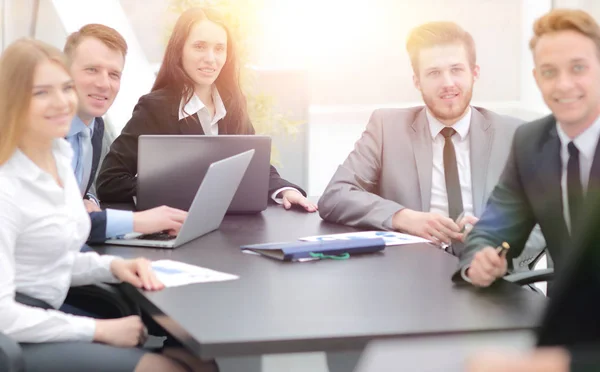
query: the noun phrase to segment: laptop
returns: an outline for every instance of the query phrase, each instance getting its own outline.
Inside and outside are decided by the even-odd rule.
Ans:
[[[250,150],[240,154],[212,163],[208,168],[205,176],[197,190],[186,219],[176,237],[170,235],[166,233],[144,234],[135,233],[127,234],[117,238],[106,240],[105,244],[112,244],[132,246],[140,246],[162,248],[175,248],[217,229],[220,225],[244,175],[247,170],[255,151]]]
[[[267,209],[271,148],[271,138],[267,136],[247,135],[141,135],[138,141],[138,170],[136,208],[140,211],[164,205],[188,211],[197,190],[205,175],[206,171],[211,163],[248,150],[254,150],[254,155],[227,211],[229,213],[257,213]]]

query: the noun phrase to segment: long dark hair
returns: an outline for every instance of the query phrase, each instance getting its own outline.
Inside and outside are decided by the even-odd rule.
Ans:
[[[185,72],[182,65],[183,47],[194,25],[202,20],[208,20],[223,27],[227,35],[227,57],[224,65],[215,83],[227,112],[219,127],[221,134],[250,134],[252,131],[247,109],[246,99],[240,87],[240,74],[238,57],[236,52],[235,43],[222,15],[213,9],[207,8],[193,7],[181,14],[176,23],[166,48],[163,61],[151,91],[166,89],[172,94],[183,99],[186,105],[194,95],[194,82]]]

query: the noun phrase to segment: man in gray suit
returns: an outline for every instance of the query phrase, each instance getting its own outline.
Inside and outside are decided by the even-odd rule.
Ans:
[[[414,72],[414,85],[421,93],[426,106],[404,109],[379,109],[373,113],[365,131],[346,160],[337,170],[318,203],[320,216],[325,220],[360,227],[399,231],[439,242],[442,247],[447,247],[451,241],[463,241],[462,226],[468,224],[474,224],[482,213],[489,195],[499,178],[509,154],[512,137],[521,121],[470,105],[473,85],[479,76],[474,41],[470,34],[453,22],[434,22],[424,24],[412,30],[406,44]],[[457,256],[462,243],[448,249]],[[455,220],[464,210],[466,216],[460,221]]]

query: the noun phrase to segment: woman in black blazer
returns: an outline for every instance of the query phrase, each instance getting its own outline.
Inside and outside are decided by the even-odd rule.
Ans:
[[[240,88],[238,60],[236,54],[235,42],[220,15],[211,9],[192,8],[182,14],[178,20],[168,43],[159,73],[150,93],[141,97],[133,112],[132,116],[120,135],[113,143],[103,162],[97,181],[97,193],[100,199],[107,202],[130,202],[136,194],[138,142],[138,137],[143,134],[192,134],[196,135],[211,134],[255,134],[254,129],[248,115],[246,100]],[[306,193],[299,187],[281,178],[275,168],[271,165],[268,197],[278,198],[287,210],[295,203],[310,212],[317,211],[317,206],[306,199]]]

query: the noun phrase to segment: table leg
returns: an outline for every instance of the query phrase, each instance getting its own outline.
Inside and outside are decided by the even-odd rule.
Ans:
[[[352,372],[356,367],[362,354],[362,350],[350,350],[348,351],[326,352],[327,365],[329,369],[329,372]]]
[[[239,356],[219,358],[216,359],[220,372],[262,372],[262,355],[252,355],[250,356]]]

